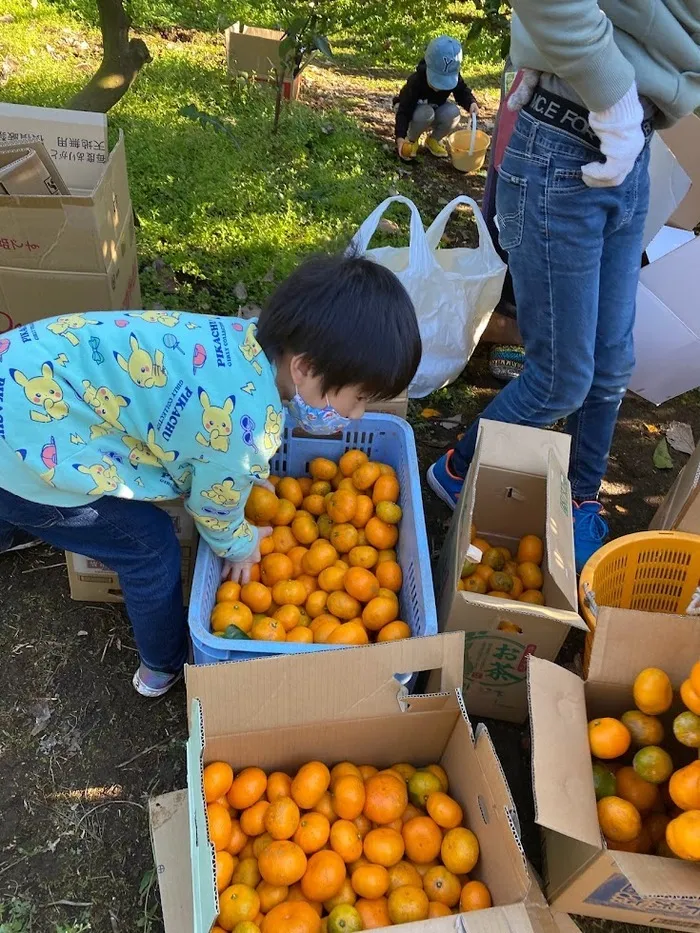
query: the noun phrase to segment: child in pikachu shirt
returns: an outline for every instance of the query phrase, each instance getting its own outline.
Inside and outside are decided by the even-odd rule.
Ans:
[[[141,660],[133,685],[144,696],[160,696],[176,681],[187,655],[186,619],[182,602],[179,547],[169,516],[152,504],[182,496],[203,538],[225,562],[225,573],[244,581],[259,556],[259,538],[267,532],[248,524],[243,511],[252,485],[267,481],[270,461],[280,446],[285,416],[281,398],[289,398],[293,419],[312,433],[332,433],[363,414],[366,400],[397,395],[411,380],[420,358],[420,340],[411,301],[393,274],[365,259],[321,257],[306,262],[281,286],[257,321],[162,310],[73,314],[25,325],[0,337],[0,552],[10,550],[31,537],[99,560],[118,573]]]

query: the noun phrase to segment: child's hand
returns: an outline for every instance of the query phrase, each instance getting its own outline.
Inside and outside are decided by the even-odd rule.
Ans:
[[[253,566],[261,561],[260,546],[260,541],[272,535],[273,527],[258,527],[258,542],[254,551],[251,555],[244,560],[240,561],[234,561],[224,560],[222,570],[221,577],[222,581],[229,580],[243,584],[250,582],[251,574]]]
[[[478,116],[479,112],[479,108],[477,103],[473,102],[470,107],[469,111],[471,115]]]

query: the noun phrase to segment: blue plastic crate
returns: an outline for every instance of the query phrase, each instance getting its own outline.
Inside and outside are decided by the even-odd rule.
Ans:
[[[271,465],[272,474],[299,476],[307,475],[310,461],[320,456],[337,461],[347,449],[361,449],[372,459],[387,463],[395,469],[401,486],[400,504],[403,510],[397,554],[403,573],[403,584],[400,594],[401,618],[408,623],[414,636],[437,635],[437,620],[416,450],[412,429],[403,419],[384,414],[367,414],[359,421],[352,423],[342,438],[296,436],[285,427],[281,446]],[[336,647],[311,644],[224,640],[211,634],[209,622],[220,580],[222,560],[201,539],[197,556],[191,593],[188,619],[196,664],[259,658],[274,655],[330,650]]]

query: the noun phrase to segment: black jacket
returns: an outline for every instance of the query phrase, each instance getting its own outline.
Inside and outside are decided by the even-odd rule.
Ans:
[[[460,74],[456,87],[451,91],[441,91],[431,88],[427,80],[425,60],[421,60],[415,72],[410,76],[394,102],[397,107],[396,114],[395,135],[397,139],[406,137],[413,114],[420,101],[436,106],[442,106],[453,93],[456,102],[464,109],[468,111],[475,99],[470,88],[466,84]]]

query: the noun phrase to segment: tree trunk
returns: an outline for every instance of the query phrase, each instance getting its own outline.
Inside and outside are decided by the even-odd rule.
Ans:
[[[98,70],[85,87],[80,91],[64,106],[68,109],[106,113],[115,105],[128,90],[143,66],[152,60],[146,44],[139,38],[128,39],[131,22],[124,9],[122,0],[97,0],[99,12],[103,44],[103,60]]]

